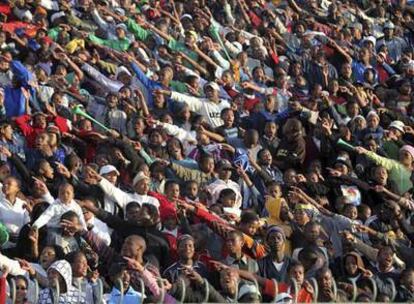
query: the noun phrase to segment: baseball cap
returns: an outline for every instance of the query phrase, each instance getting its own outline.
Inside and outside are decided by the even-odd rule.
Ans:
[[[382,28],[387,29],[395,29],[395,26],[393,22],[389,21],[387,21],[384,25],[384,27]]]
[[[205,88],[210,87],[216,91],[220,91],[220,89],[219,85],[215,82],[211,81],[213,82],[207,82],[209,83],[205,84],[204,89],[207,89]]]
[[[112,172],[117,172],[115,173],[119,176],[120,174],[118,170],[117,170],[115,166],[111,165],[106,165],[102,167],[101,166],[99,173],[100,175],[104,175],[108,174]]]
[[[404,129],[405,125],[402,121],[396,120],[392,122],[389,126],[389,128],[393,128],[398,130],[403,133],[405,133]]]
[[[134,186],[139,182],[142,180],[146,179],[150,179],[143,171],[139,171],[141,172],[138,172],[136,176],[134,177],[132,185]]]
[[[225,159],[221,159],[217,164],[218,171],[219,170],[223,170],[227,169],[229,170],[233,169],[233,167],[231,163],[229,163],[231,162]]]

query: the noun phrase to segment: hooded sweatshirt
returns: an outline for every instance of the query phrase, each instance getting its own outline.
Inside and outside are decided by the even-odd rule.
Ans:
[[[60,304],[86,304],[85,298],[72,284],[72,270],[70,265],[68,261],[62,260],[58,260],[51,265],[48,270],[53,269],[57,271],[63,279],[66,287],[66,292],[64,293],[60,292],[57,303]],[[53,304],[54,291],[50,288],[46,288],[40,291],[39,298],[39,304]]]

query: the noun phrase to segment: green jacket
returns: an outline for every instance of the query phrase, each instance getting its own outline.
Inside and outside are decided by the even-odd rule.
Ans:
[[[151,32],[143,28],[136,23],[133,19],[129,18],[126,23],[127,28],[129,32],[130,32],[134,35],[136,39],[142,41],[146,41],[151,34]]]
[[[390,180],[394,181],[396,183],[399,196],[411,189],[413,185],[411,179],[412,171],[408,169],[403,165],[399,162],[395,160],[382,157],[371,151],[366,153],[366,156],[377,164],[382,166],[388,171]]]
[[[170,168],[175,172],[176,176],[185,181],[189,181],[193,180],[200,184],[206,184],[210,182],[215,178],[212,174],[208,174],[201,171],[187,168],[175,163],[171,163]]]
[[[118,39],[110,39],[106,40],[98,37],[93,34],[89,34],[88,39],[89,37],[89,40],[96,44],[105,46],[118,51],[127,51],[131,43],[128,38]]]

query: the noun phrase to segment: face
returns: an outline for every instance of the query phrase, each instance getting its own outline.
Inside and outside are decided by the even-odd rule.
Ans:
[[[380,250],[378,254],[378,262],[381,268],[388,269],[392,267],[393,261],[393,253],[391,249],[389,248],[385,248],[381,250]]]
[[[182,157],[182,152],[180,143],[176,140],[170,140],[167,145],[167,148],[171,157],[175,158]]]
[[[226,247],[231,255],[237,255],[241,254],[243,245],[244,243],[240,236],[237,235],[233,233],[229,235],[226,240]]]
[[[341,163],[336,163],[334,167],[334,169],[338,171],[343,175],[347,175],[349,172],[348,167],[345,165]]]
[[[233,111],[225,111],[227,112],[223,113],[222,117],[223,123],[224,121],[225,126],[229,127],[233,126],[234,120],[234,115]]]
[[[40,133],[36,138],[35,143],[35,147],[39,149],[40,149],[45,146],[48,146],[49,144],[49,135],[46,133]]]
[[[62,227],[63,229],[62,235],[65,236],[69,237],[73,237],[75,234],[76,233],[72,230],[65,227]],[[77,225],[77,227],[80,223],[79,218],[76,216],[73,217],[68,220],[75,225]]]
[[[146,195],[148,192],[150,188],[150,180],[146,178],[145,178],[138,182],[137,182],[135,186],[134,185],[134,189],[138,194],[142,195]]]
[[[166,193],[165,193],[168,199],[168,200],[173,201],[179,199],[180,193],[180,186],[177,184],[172,184],[166,189]]]
[[[344,216],[348,217],[348,218],[353,220],[357,219],[358,215],[358,211],[356,207],[352,205],[349,205],[344,211]]]
[[[271,185],[273,186],[269,186],[267,190],[268,190],[268,194],[274,198],[280,198],[282,195],[281,191],[281,187],[278,185]]]
[[[357,260],[356,257],[350,255],[346,257],[345,262],[345,269],[347,273],[347,274],[352,276],[356,274],[358,270]]]
[[[186,191],[187,196],[189,196],[193,198],[197,197],[198,195],[198,185],[195,183],[191,183],[191,184],[187,186]]]
[[[300,287],[303,284],[304,280],[304,270],[303,266],[299,265],[294,267],[289,271],[289,278],[294,278]]]
[[[264,132],[267,137],[272,138],[276,135],[277,130],[277,126],[276,124],[272,122],[273,123],[266,123],[265,127]]]
[[[43,115],[37,115],[36,117],[35,115],[34,121],[34,125],[36,128],[45,129],[47,125],[46,117]]]
[[[116,276],[112,278],[113,282],[114,282],[118,289],[120,289],[120,287],[118,284],[120,278],[121,281],[123,286],[122,287],[124,291],[128,290],[128,289],[130,285],[130,275],[126,269]]]
[[[73,187],[69,185],[64,185],[66,186],[61,186],[59,189],[59,198],[62,203],[67,204],[68,204],[73,200],[74,196],[74,192]]]
[[[224,292],[231,295],[235,294],[238,286],[238,276],[234,269],[230,268],[226,269],[220,273],[220,284]]]
[[[411,166],[413,159],[410,153],[404,150],[403,150],[399,152],[399,159],[402,164],[406,166]]]
[[[140,208],[137,206],[133,207],[129,207],[128,209],[128,212],[126,214],[126,219],[130,222],[137,222],[140,218]]]
[[[210,158],[207,158],[203,160],[200,165],[203,172],[210,173],[214,172],[214,159]]]
[[[227,168],[224,168],[219,170],[219,178],[223,180],[229,180],[232,174],[232,171],[231,170]]]
[[[294,219],[296,223],[300,226],[304,226],[308,221],[309,223],[309,217],[305,211],[301,209],[296,209],[294,213]]]
[[[213,100],[213,99],[217,99],[218,97],[218,92],[211,87],[209,86],[208,86],[203,90],[205,90],[205,94],[207,98]]]
[[[53,179],[54,175],[54,171],[52,167],[49,163],[50,162],[42,162],[39,168],[39,173],[45,177],[45,178],[49,179]]]
[[[255,221],[257,220],[246,223],[240,223],[239,227],[242,232],[247,234],[248,235],[252,236],[256,235],[258,229],[260,225],[259,221]]]
[[[318,279],[318,283],[321,289],[331,289],[332,287],[332,275],[330,271],[325,271]]]
[[[72,269],[73,277],[78,278],[86,277],[87,276],[88,264],[85,255],[81,254],[79,254],[75,259],[72,265]]]
[[[51,264],[56,260],[56,255],[55,250],[51,247],[46,247],[41,251],[39,262],[43,269],[48,269]]]
[[[121,255],[126,257],[135,259],[138,257],[142,256],[142,255],[145,250],[145,242],[144,244],[142,240],[133,240],[129,238],[127,238],[124,242],[121,248]]]
[[[272,163],[272,156],[269,150],[264,150],[260,155],[260,161],[262,164],[266,166],[270,166]]]
[[[27,284],[25,280],[21,278],[17,278],[15,281],[16,291],[16,303],[24,303],[24,301],[27,296]]]
[[[117,96],[110,94],[112,95],[108,95],[106,99],[107,106],[110,108],[115,108],[117,106],[118,100]]]
[[[19,186],[17,182],[14,178],[6,178],[3,184],[3,188],[2,189],[3,193],[5,196],[16,195],[20,190]]]
[[[285,243],[284,238],[282,234],[278,232],[274,232],[270,234],[267,239],[267,243],[272,251],[275,252],[280,252],[284,251],[285,245]]]
[[[320,226],[318,225],[307,225],[305,229],[305,234],[306,238],[309,243],[314,243],[319,239],[320,233]]]
[[[402,279],[402,283],[409,291],[413,292],[414,290],[414,272],[412,271],[408,272],[410,273],[404,275]]]
[[[193,240],[189,239],[186,240],[182,241],[181,241],[178,246],[177,250],[180,258],[185,260],[192,259],[194,255],[195,250],[194,249],[194,244]]]
[[[387,184],[388,174],[387,170],[383,167],[378,167],[375,169],[374,176],[374,180],[380,185],[385,185]]]
[[[11,125],[8,125],[1,130],[2,135],[6,140],[11,141],[13,138],[13,127],[12,129]]]
[[[106,179],[112,184],[115,185],[117,182],[118,176],[117,172],[113,171],[106,174],[101,175]]]
[[[5,165],[0,166],[0,181],[3,181],[6,177],[10,176],[11,172],[10,168],[7,164],[3,164]]]

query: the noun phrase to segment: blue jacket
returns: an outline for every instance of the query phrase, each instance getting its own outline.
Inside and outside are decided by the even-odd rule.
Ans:
[[[123,296],[123,300],[121,304],[140,304],[143,302],[141,293],[140,293],[136,291],[131,287],[129,287],[127,291]],[[112,292],[111,290],[109,301],[108,299],[107,304],[119,304],[120,299],[121,297],[121,293],[117,288],[113,287]]]

